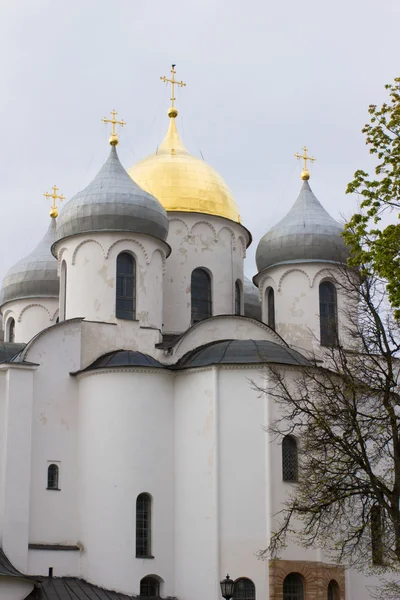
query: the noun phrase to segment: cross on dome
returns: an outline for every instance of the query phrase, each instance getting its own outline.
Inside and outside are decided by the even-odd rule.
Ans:
[[[52,189],[53,193],[51,194],[47,192],[43,194],[47,198],[52,198],[53,201],[51,207],[50,212],[49,214],[51,218],[57,218],[58,214],[58,209],[56,201],[58,199],[62,201],[66,199],[64,195],[59,195],[56,193],[60,190],[59,189],[55,184]]]
[[[104,117],[102,120],[105,124],[110,123],[112,124],[112,128],[111,133],[109,140],[110,145],[115,146],[118,144],[118,135],[116,129],[116,125],[120,125],[122,127],[126,125],[126,122],[122,120],[117,120],[116,117],[118,113],[114,110],[112,110],[111,113],[111,119]]]
[[[168,112],[168,117],[174,118],[178,115],[178,111],[175,107],[175,85],[181,87],[185,87],[187,84],[182,81],[176,81],[175,76],[176,73],[175,68],[176,64],[172,64],[171,73],[171,80],[165,76],[160,76],[160,80],[166,83],[171,83],[171,106]]]
[[[317,161],[315,157],[311,157],[307,155],[307,150],[308,150],[306,146],[304,146],[303,149],[303,156],[296,152],[295,157],[298,159],[303,159],[304,163],[303,165],[303,169],[301,174],[301,178],[304,180],[308,180],[310,178],[310,174],[307,168],[307,160],[313,162]]]

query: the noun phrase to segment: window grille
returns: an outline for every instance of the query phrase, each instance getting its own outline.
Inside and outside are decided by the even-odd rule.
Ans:
[[[116,298],[116,317],[120,319],[134,320],[136,315],[136,264],[135,260],[131,254],[124,252],[118,255],[117,260]]]
[[[192,324],[196,323],[212,316],[211,282],[210,276],[204,269],[198,268],[193,271],[191,277],[191,320]]]
[[[151,497],[146,493],[142,493],[137,497],[136,506],[136,557],[151,557]]]
[[[241,288],[239,280],[238,279],[235,283],[235,315],[240,315],[241,313]]]
[[[15,322],[14,318],[10,318],[8,322],[8,341],[11,342],[15,342]]]
[[[288,435],[283,438],[282,445],[282,475],[283,481],[290,482],[297,482],[298,478],[298,455],[297,444],[296,439],[292,436]]]
[[[337,346],[337,300],[335,287],[331,282],[325,281],[320,284],[319,289],[320,313],[320,337],[321,345],[326,346]]]
[[[275,329],[275,311],[274,290],[270,287],[267,293],[267,312],[268,324],[274,331]]]
[[[372,506],[370,515],[371,531],[371,539],[372,561],[374,565],[383,565],[383,526],[382,511],[380,506],[376,504],[377,505]]]
[[[283,583],[283,600],[304,600],[304,589],[302,577],[297,573],[290,573],[285,579]]]
[[[47,489],[59,490],[59,469],[58,465],[54,464],[50,464],[48,468],[47,481]]]
[[[147,576],[142,579],[140,583],[140,596],[147,597],[158,597],[160,594],[160,585],[158,580],[153,577]]]
[[[329,582],[328,589],[328,593],[327,600],[340,600],[339,587],[336,581],[333,580]]]
[[[250,579],[246,578],[240,578],[235,581],[234,587],[234,591],[233,600],[255,600],[255,585]]]

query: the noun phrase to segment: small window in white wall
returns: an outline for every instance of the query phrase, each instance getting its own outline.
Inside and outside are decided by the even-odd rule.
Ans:
[[[271,329],[275,330],[275,301],[274,292],[273,288],[269,287],[266,294],[267,296],[267,323]]]
[[[11,342],[15,342],[15,322],[14,318],[10,318],[7,320],[6,335],[6,341]]]
[[[48,464],[47,475],[47,489],[50,490],[60,490],[59,483],[59,466],[60,465],[53,462]]]
[[[66,304],[67,282],[67,265],[65,260],[61,263],[60,284],[60,303],[59,320],[63,322],[66,318]]]
[[[255,600],[256,594],[255,586],[252,580],[243,577],[236,580],[234,586],[234,591],[233,600]]]
[[[240,315],[241,313],[241,283],[238,279],[235,283],[235,315]]]
[[[160,597],[160,585],[159,581],[156,577],[152,576],[148,576],[143,578],[140,582],[140,597]]]

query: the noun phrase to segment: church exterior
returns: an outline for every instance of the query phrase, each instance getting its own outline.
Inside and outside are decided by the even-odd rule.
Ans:
[[[328,215],[311,190],[306,169],[298,199],[286,217],[262,237],[257,249],[257,272],[252,283],[244,277],[243,263],[252,235],[241,222],[236,202],[223,179],[205,162],[187,153],[176,128],[177,109],[169,109],[169,131],[156,152],[126,171],[118,159],[116,134],[113,128],[110,153],[95,179],[66,203],[59,216],[54,209],[48,232],[32,253],[9,270],[2,284],[1,303],[5,335],[0,368],[0,594],[2,600],[86,598],[176,597],[182,600],[219,600],[219,581],[228,572],[236,581],[234,600],[362,600],[368,597],[363,577],[333,565],[317,550],[311,552],[290,544],[274,565],[258,559],[257,553],[266,547],[280,507],[302,473],[297,470],[297,439],[271,441],[264,429],[276,412],[273,403],[250,384],[265,385],[265,363],[279,364],[294,376],[329,340],[326,313],[339,315],[344,300],[329,277],[343,258],[341,226]]]

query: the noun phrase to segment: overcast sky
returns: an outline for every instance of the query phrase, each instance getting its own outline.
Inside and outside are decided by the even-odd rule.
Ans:
[[[49,202],[42,196],[55,182],[68,199],[88,184],[108,156],[107,131],[100,119],[114,107],[128,124],[120,137],[119,154],[125,169],[154,150],[166,132],[170,91],[160,81],[160,75],[169,75],[170,63],[177,63],[177,76],[188,84],[176,93],[181,137],[191,153],[202,156],[225,178],[239,205],[243,223],[254,234],[245,269],[249,277],[255,273],[254,253],[260,237],[287,212],[296,199],[300,186],[301,164],[292,156],[306,144],[318,161],[312,168],[311,188],[333,217],[349,216],[356,205],[356,198],[345,195],[346,186],[357,168],[370,169],[371,163],[360,128],[368,120],[367,105],[385,100],[384,85],[400,74],[399,26],[400,2],[396,0],[275,1],[251,0],[0,0],[0,112],[2,137],[0,168],[0,190],[2,234],[0,238],[0,276],[39,241],[48,227]]]

